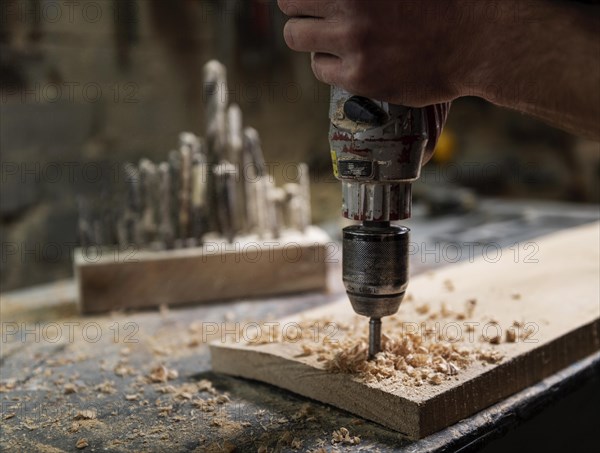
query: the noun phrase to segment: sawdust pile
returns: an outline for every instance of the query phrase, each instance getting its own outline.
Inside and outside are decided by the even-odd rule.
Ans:
[[[440,321],[463,321],[472,318],[475,310],[476,300],[471,298],[465,302],[463,310],[454,311],[442,303],[438,310],[434,310],[427,304],[416,307],[415,311],[426,317],[418,331],[410,331],[398,317],[391,317],[386,321],[388,334],[382,336],[382,350],[373,361],[368,361],[368,326],[363,318],[357,317],[349,324],[333,323],[341,334],[336,337],[327,334],[315,340],[314,331],[326,332],[332,320],[305,321],[300,324],[300,332],[291,339],[282,334],[281,330],[274,329],[247,343],[253,345],[288,341],[298,345],[299,351],[298,357],[311,357],[323,365],[326,370],[335,373],[346,373],[355,375],[366,382],[379,382],[385,380],[399,381],[406,385],[419,386],[426,384],[439,385],[461,373],[474,363],[495,364],[502,361],[504,355],[494,347],[502,342],[502,338],[493,336],[485,338],[475,335],[472,328],[467,324],[458,337],[440,334]],[[506,330],[506,342],[516,342],[514,326]],[[490,320],[489,324],[496,325],[496,321]],[[467,340],[466,335],[472,338]]]
[[[430,313],[428,321],[421,324],[421,329],[414,331],[405,330],[403,324],[397,317],[391,319],[391,335],[382,335],[382,350],[373,361],[368,361],[368,333],[365,325],[339,342],[326,342],[315,351],[318,355],[318,360],[323,362],[327,371],[354,374],[368,382],[376,382],[393,379],[412,386],[420,386],[425,384],[438,385],[464,371],[476,361],[485,364],[496,364],[502,360],[503,354],[492,347],[500,342],[495,338],[480,339],[476,342],[465,341],[464,336],[448,338],[432,325],[433,320],[464,320],[473,317],[475,302],[471,300],[466,302],[464,311],[456,312],[441,304],[439,311]],[[402,332],[397,335],[392,332]]]
[[[499,363],[502,359],[502,354],[497,351],[478,347],[470,348],[459,343],[453,343],[429,339],[420,334],[406,333],[401,337],[391,337],[384,335],[382,341],[382,350],[373,361],[367,360],[368,352],[368,346],[366,334],[357,340],[348,340],[335,345],[331,345],[321,350],[319,360],[325,362],[325,367],[328,371],[355,374],[368,382],[374,382],[396,378],[406,384],[417,386],[427,383],[437,385],[467,368],[476,360],[486,363]]]
[[[424,341],[420,335],[407,334],[400,338],[392,338],[384,336],[382,341],[383,351],[372,361],[367,360],[368,348],[366,336],[357,341],[350,341],[333,350],[328,351],[330,356],[325,359],[325,366],[328,371],[355,374],[359,375],[367,381],[379,381],[395,377],[399,374],[403,381],[418,385],[422,385],[424,381],[434,384],[441,384],[446,377],[458,374],[459,370],[468,366],[473,360],[472,354],[466,349],[447,343],[429,343]]]

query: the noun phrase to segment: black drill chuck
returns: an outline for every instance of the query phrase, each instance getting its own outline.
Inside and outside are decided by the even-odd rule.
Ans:
[[[371,318],[369,354],[372,358],[381,348],[381,318],[396,313],[404,296],[408,284],[409,270],[408,265],[409,229],[401,226],[391,226],[389,222],[364,222],[363,225],[350,226],[343,230],[343,280],[351,303],[356,313]]]
[[[387,222],[366,222],[362,225],[351,226],[343,229],[343,280],[351,302],[355,311],[359,314],[370,317],[379,318],[396,313],[408,285],[408,263],[409,229],[405,227],[392,226]]]

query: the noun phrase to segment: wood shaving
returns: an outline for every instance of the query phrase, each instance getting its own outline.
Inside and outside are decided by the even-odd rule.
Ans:
[[[215,400],[217,404],[223,404],[227,403],[231,401],[228,395],[220,395],[216,397]]]
[[[114,386],[114,382],[110,381],[104,381],[93,388],[97,391],[104,394],[112,394],[116,393],[116,389]]]
[[[157,391],[163,394],[167,394],[176,393],[176,391],[177,391],[175,387],[171,385],[165,385],[167,386],[163,386],[157,389]]]
[[[152,347],[152,352],[157,355],[160,356],[168,356],[172,354],[172,349],[168,347],[156,345]]]
[[[84,438],[80,438],[76,443],[75,445],[77,449],[83,449],[89,446],[88,440]]]
[[[485,363],[494,364],[498,363],[502,360],[503,356],[502,355],[499,351],[493,350],[482,350],[477,353],[477,358],[480,360],[484,361]]]
[[[349,430],[343,427],[338,430],[333,431],[332,436],[331,443],[336,444],[340,443],[344,445],[359,445],[361,440],[359,436],[351,436]]]
[[[301,345],[302,351],[300,354],[296,355],[296,357],[307,357],[315,353],[316,349],[311,345],[307,344],[303,344]]]
[[[194,400],[193,404],[203,412],[216,412],[216,405],[223,405],[230,402],[230,398],[226,395],[220,395],[215,398],[211,398],[206,400],[200,399]]]
[[[200,340],[196,338],[192,338],[187,344],[187,346],[191,348],[199,346],[201,343],[201,341]]]
[[[214,389],[212,382],[208,381],[210,380],[203,379],[197,383],[197,387],[199,392],[207,392],[213,395],[217,393],[215,387]]]
[[[171,405],[167,405],[169,406],[158,406],[159,416],[166,416],[170,415],[173,409],[173,406]]]
[[[2,383],[0,383],[0,393],[3,393],[8,392],[15,389],[16,385],[16,379],[10,379]]]
[[[445,377],[445,375],[439,372],[437,373],[433,373],[428,376],[428,379],[430,383],[435,385],[439,385],[444,381]]]
[[[296,420],[295,421],[304,419],[305,420],[313,419],[315,418],[311,416],[312,409],[309,403],[304,403],[296,413],[291,416],[292,420]]]
[[[161,364],[152,369],[148,376],[151,382],[160,383],[165,383],[169,380],[177,379],[178,375],[177,370],[167,368],[167,367]]]
[[[71,383],[66,383],[63,388],[64,394],[70,394],[77,393],[77,388],[75,384]]]
[[[507,329],[505,334],[506,342],[512,343],[517,341],[517,332],[515,328],[515,327],[512,327],[512,326]]]
[[[501,337],[499,334],[489,338],[488,341],[491,345],[492,344],[496,345],[501,343]]]
[[[416,310],[417,313],[423,315],[427,314],[429,312],[430,308],[429,304],[425,303],[417,307]]]
[[[199,409],[203,412],[213,412],[217,409],[213,401],[199,399],[193,401],[193,404]]]
[[[96,411],[91,409],[86,409],[88,410],[84,410],[78,411],[74,418],[76,420],[89,420],[96,419],[97,415]]]
[[[535,332],[536,331],[534,327],[530,327],[525,329],[521,335],[521,338],[524,340],[529,339]]]
[[[132,367],[127,364],[125,359],[119,361],[113,370],[116,376],[123,377],[129,375],[134,375],[135,371]]]

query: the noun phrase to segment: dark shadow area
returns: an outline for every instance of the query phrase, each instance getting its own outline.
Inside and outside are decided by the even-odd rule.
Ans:
[[[484,453],[491,453],[518,452],[529,453],[534,451],[553,452],[589,452],[597,450],[600,439],[598,425],[600,418],[600,372],[595,377],[538,414],[515,429],[510,431],[503,437],[492,442],[480,451]]]

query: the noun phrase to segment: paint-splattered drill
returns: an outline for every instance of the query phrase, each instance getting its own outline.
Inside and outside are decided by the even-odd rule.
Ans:
[[[421,168],[427,156],[431,155],[446,119],[449,103],[420,108],[404,107],[353,95],[333,86],[330,110],[330,142],[334,174],[342,183],[344,217],[363,223],[343,229],[343,279],[350,301],[356,313],[370,318],[369,342],[369,358],[373,358],[381,349],[381,318],[396,313],[404,296],[408,283],[409,228],[391,225],[391,221],[406,219],[411,216],[412,184],[420,175]]]

